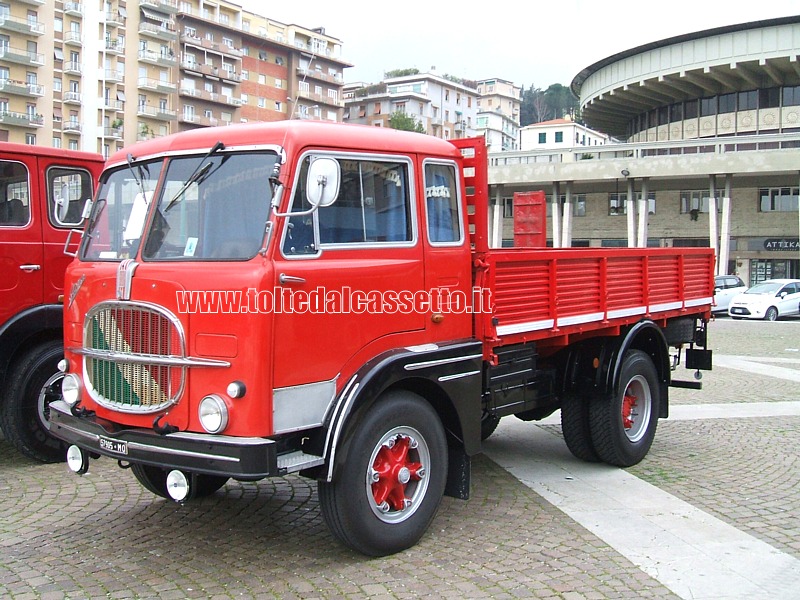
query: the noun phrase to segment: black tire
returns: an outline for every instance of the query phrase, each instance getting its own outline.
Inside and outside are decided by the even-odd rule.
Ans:
[[[380,398],[348,432],[338,470],[331,482],[318,481],[318,488],[321,511],[326,523],[336,538],[348,547],[369,556],[384,556],[404,550],[416,544],[426,531],[436,513],[444,493],[448,456],[445,433],[437,414],[429,404],[418,395],[405,391],[393,391]]]
[[[490,437],[498,427],[500,421],[500,417],[487,413],[483,413],[481,420],[481,440],[484,441]]]
[[[23,454],[38,461],[51,463],[65,460],[65,449],[63,443],[50,435],[48,424],[50,403],[61,398],[61,382],[64,374],[56,368],[63,355],[62,344],[58,341],[51,341],[39,345],[29,350],[16,362],[10,375],[4,401],[0,406],[0,423],[7,440]]]
[[[647,454],[653,441],[657,427],[660,399],[657,373],[650,356],[640,350],[630,350],[624,356],[617,388],[611,396],[600,396],[593,398],[590,404],[590,427],[593,446],[600,459],[609,464],[621,467],[630,467],[640,462]]]
[[[765,313],[764,320],[771,321],[776,321],[779,317],[777,308],[773,307],[769,307]]]
[[[168,472],[161,468],[147,465],[137,464],[131,464],[131,470],[136,478],[143,487],[154,494],[167,499],[172,499],[168,493],[166,483]],[[202,474],[198,474],[194,476],[193,491],[193,498],[201,498],[206,497],[214,493],[226,484],[229,478],[222,476],[218,476]]]
[[[591,432],[589,420],[590,400],[573,394],[568,394],[562,399],[561,410],[561,420],[562,432],[569,451],[577,458],[589,462],[599,462],[600,458],[597,454],[592,443]]]

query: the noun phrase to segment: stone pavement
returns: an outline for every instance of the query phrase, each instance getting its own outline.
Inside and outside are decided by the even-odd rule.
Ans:
[[[466,502],[445,498],[430,531],[415,548],[388,558],[370,559],[342,548],[332,539],[320,517],[314,484],[296,476],[253,483],[231,482],[213,496],[183,507],[154,497],[109,459],[92,462],[90,473],[81,478],[68,473],[64,464],[40,465],[18,455],[0,438],[0,598],[407,598],[425,596],[460,598],[556,598],[568,600],[615,598],[681,598],[692,593],[690,574],[651,567],[633,550],[603,530],[601,520],[582,522],[594,501],[567,506],[547,490],[546,472],[523,476],[533,489],[490,459],[518,431],[524,443],[512,444],[512,450],[526,452],[528,440],[550,440],[533,456],[539,463],[560,461],[599,488],[614,489],[616,480],[631,488],[631,507],[644,502],[644,496],[659,498],[655,513],[677,504],[703,521],[724,525],[732,535],[731,551],[743,542],[791,565],[800,560],[800,416],[784,408],[800,399],[796,380],[778,377],[780,369],[748,371],[750,362],[797,372],[800,365],[800,320],[770,323],[718,320],[711,324],[711,345],[717,354],[735,359],[705,375],[703,392],[673,389],[674,418],[661,422],[652,451],[640,465],[626,471],[579,463],[565,451],[556,418],[537,425],[506,418],[484,454],[474,461],[472,498]],[[641,524],[633,509],[616,518],[618,532]],[[759,588],[766,598],[783,594],[778,581],[773,588]],[[766,573],[775,563],[754,566]],[[687,540],[686,533],[667,532]],[[695,542],[702,547],[704,530]],[[759,409],[771,403],[772,412]]]

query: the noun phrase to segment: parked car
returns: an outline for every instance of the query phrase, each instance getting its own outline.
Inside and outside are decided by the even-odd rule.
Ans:
[[[728,311],[729,315],[735,319],[743,318],[756,319],[762,319],[773,321],[780,317],[800,314],[800,280],[794,279],[771,279],[753,286],[743,293],[736,296],[731,300]]]
[[[717,313],[727,313],[731,301],[735,296],[744,292],[747,288],[746,284],[737,276],[733,275],[724,275],[715,277],[715,283],[714,304],[712,307],[712,312]]]

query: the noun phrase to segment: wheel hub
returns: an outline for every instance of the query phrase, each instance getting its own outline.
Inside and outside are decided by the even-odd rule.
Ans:
[[[637,399],[629,389],[625,394],[622,405],[622,414],[623,426],[625,429],[629,429],[634,425],[633,410],[637,405]]]
[[[424,468],[411,451],[417,447],[416,441],[410,436],[400,434],[383,444],[374,461],[370,474],[372,494],[375,503],[384,513],[388,510],[402,511],[411,505],[411,500],[406,497],[406,490],[410,483],[421,480],[424,476]]]

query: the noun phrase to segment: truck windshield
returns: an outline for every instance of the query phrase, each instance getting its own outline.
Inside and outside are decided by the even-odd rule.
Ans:
[[[135,165],[131,168],[125,166],[103,174],[92,214],[87,228],[81,257],[85,260],[120,260],[134,257],[137,253],[149,203],[152,198],[161,168],[161,161],[151,161]]]
[[[262,246],[271,200],[270,176],[278,156],[272,152],[226,153],[221,152],[211,156],[176,158],[169,161],[156,210],[147,233],[142,254],[144,259],[157,260],[246,260],[255,256]]]

